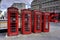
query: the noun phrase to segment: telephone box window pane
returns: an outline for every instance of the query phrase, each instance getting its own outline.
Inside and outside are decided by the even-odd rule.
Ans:
[[[48,29],[48,16],[46,16],[46,29]]]
[[[39,30],[40,30],[40,15],[36,15],[36,19],[37,21],[36,22],[37,24],[36,27],[37,25],[36,29]]]
[[[31,14],[25,14],[25,31],[30,31],[29,24],[29,20],[30,16],[29,15]]]
[[[11,32],[16,32],[16,13],[11,13]]]

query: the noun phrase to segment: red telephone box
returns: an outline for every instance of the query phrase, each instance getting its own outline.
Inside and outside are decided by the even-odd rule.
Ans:
[[[60,13],[57,13],[58,17],[57,15],[57,21],[60,22]]]
[[[44,14],[43,12],[42,21],[42,31],[45,32],[49,32],[49,30],[50,26],[49,28],[50,24],[49,22],[50,20],[50,16],[49,18],[50,13],[46,12]]]
[[[34,14],[34,25],[32,30],[33,30],[33,32],[38,33],[38,32],[41,32],[42,29],[42,13],[40,11],[36,10],[33,11]],[[33,30],[34,29],[34,30]]]
[[[55,15],[54,22],[58,22],[58,13],[55,13]]]
[[[50,22],[54,22],[55,14],[54,13],[50,13]]]
[[[50,22],[59,22],[57,21],[58,15],[58,13],[50,13]]]
[[[31,27],[32,25],[31,13],[32,15],[31,10],[27,9],[23,9],[22,12],[22,29],[21,27],[22,31],[21,29],[23,35],[24,34],[30,34],[32,29]]]
[[[8,17],[8,36],[18,35],[18,9],[14,7],[10,7],[7,9]]]

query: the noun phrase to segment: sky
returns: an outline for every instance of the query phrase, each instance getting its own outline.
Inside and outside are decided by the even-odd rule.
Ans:
[[[27,8],[31,6],[30,5],[32,1],[33,0],[2,0],[0,10],[2,10],[2,11],[7,9],[9,7],[14,3],[23,3],[27,4]]]

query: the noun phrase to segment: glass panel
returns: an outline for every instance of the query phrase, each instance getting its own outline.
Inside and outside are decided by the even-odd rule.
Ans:
[[[15,22],[16,20],[16,13],[11,13],[10,17],[11,15],[11,22]]]
[[[29,21],[30,17],[30,14],[25,14],[25,31],[30,31],[30,25],[29,27],[30,23]]]
[[[37,22],[36,29],[39,30],[40,30],[40,15],[36,15],[36,21],[37,19],[36,24]]]
[[[48,16],[46,16],[46,29],[48,29]]]
[[[11,21],[10,25],[11,23],[10,29],[11,27],[11,32],[16,32],[16,13],[11,13],[10,18],[11,18],[10,23]]]

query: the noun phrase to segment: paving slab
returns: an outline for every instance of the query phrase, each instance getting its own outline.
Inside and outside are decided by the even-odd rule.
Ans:
[[[44,32],[38,33],[34,33],[26,35],[24,35],[19,33],[19,35],[15,36],[7,36],[7,33],[0,33],[0,39],[3,40],[60,40],[60,23],[50,23],[50,32]]]

